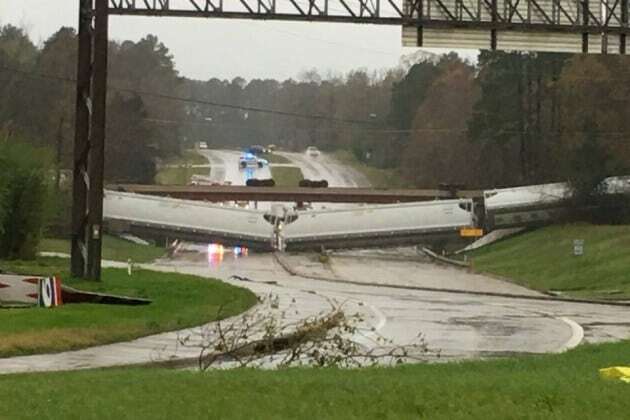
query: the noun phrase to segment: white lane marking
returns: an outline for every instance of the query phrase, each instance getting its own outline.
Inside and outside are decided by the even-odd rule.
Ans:
[[[368,348],[371,348],[378,344],[378,340],[380,336],[379,331],[387,324],[387,317],[380,309],[373,305],[357,299],[351,299],[361,303],[373,313],[377,321],[375,325],[373,323],[371,328],[363,330],[358,327],[357,332],[353,335],[352,340],[357,343],[362,344]]]
[[[562,317],[550,312],[530,309],[526,308],[519,308],[520,311],[541,316],[545,318],[554,319],[563,322],[569,326],[571,330],[571,337],[560,347],[554,350],[550,350],[548,353],[561,353],[576,347],[584,340],[584,331],[582,326],[573,320],[567,317]],[[511,306],[497,303],[487,303],[488,305],[492,306],[515,309]]]
[[[556,352],[561,353],[576,347],[581,343],[584,338],[584,330],[582,326],[576,322],[569,318],[565,317],[559,317],[558,319],[566,323],[571,328],[572,334],[571,338],[560,347]]]
[[[376,326],[374,331],[379,331],[386,325],[387,319],[386,315],[378,308],[377,307],[370,304],[366,304],[372,311],[376,316],[378,320],[378,322]]]

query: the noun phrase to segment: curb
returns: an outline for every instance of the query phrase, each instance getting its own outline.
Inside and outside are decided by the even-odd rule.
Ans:
[[[459,289],[439,288],[393,284],[386,284],[370,282],[360,282],[351,280],[330,278],[322,276],[313,276],[298,272],[285,261],[283,261],[278,252],[273,252],[274,257],[281,267],[290,275],[310,279],[334,283],[348,284],[367,287],[374,287],[407,290],[412,290],[443,293],[459,294],[466,295],[496,297],[511,299],[516,299],[555,302],[591,304],[595,305],[614,306],[630,307],[630,302],[616,301],[609,301],[582,299],[565,298],[549,296],[538,296],[492,292],[471,291]]]

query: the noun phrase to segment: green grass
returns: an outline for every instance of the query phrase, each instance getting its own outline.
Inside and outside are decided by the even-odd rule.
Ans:
[[[301,169],[296,167],[276,167],[270,166],[272,177],[275,181],[277,186],[292,186],[297,187],[302,179],[304,179]]]
[[[630,342],[582,347],[561,355],[516,358],[494,361],[402,366],[395,368],[374,368],[354,370],[322,369],[295,369],[279,371],[257,370],[240,370],[199,372],[141,368],[83,371],[77,372],[15,375],[0,377],[0,394],[4,403],[0,406],[0,418],[99,418],[134,419],[138,418],[287,419],[482,419],[620,419],[630,417],[630,384],[599,379],[598,368],[630,363]]]
[[[190,179],[193,175],[208,175],[210,171],[210,167],[202,168],[193,168],[189,165],[208,165],[209,163],[207,159],[193,150],[186,150],[180,156],[165,160],[159,168],[155,178],[155,183],[161,185],[189,185]]]
[[[105,235],[103,238],[103,258],[107,260],[127,262],[130,257],[133,262],[141,263],[150,262],[164,255],[166,251],[162,248],[151,245],[139,245],[123,239]],[[70,241],[61,239],[43,239],[40,244],[39,251],[44,252],[70,253]]]
[[[167,159],[162,164],[169,165],[205,165],[209,164],[208,159],[204,156],[198,153],[194,150],[186,150],[182,152],[182,155]]]
[[[395,169],[382,169],[367,165],[358,161],[354,155],[350,152],[345,150],[338,150],[332,155],[339,161],[353,168],[364,175],[368,180],[373,188],[387,189],[388,188],[410,188],[411,186],[405,182]]]
[[[210,168],[173,167],[164,167],[159,169],[155,177],[155,183],[161,185],[189,185],[192,175],[209,175]]]
[[[630,226],[612,226],[581,224],[570,224],[543,228],[516,236],[470,253],[475,270],[503,276],[527,287],[543,291],[554,290],[563,291],[570,295],[584,297],[613,298],[617,299],[630,297]],[[584,256],[573,256],[573,239],[584,239]]]
[[[88,282],[70,278],[67,270],[69,263],[67,259],[51,258],[41,258],[36,261],[0,261],[0,270],[31,275],[61,275],[63,283],[83,290],[96,291],[152,299],[152,304],[143,306],[132,306],[89,304],[71,304],[52,309],[33,308],[25,309],[0,309],[0,357],[25,354],[52,352],[82,348],[96,345],[129,340],[142,336],[199,325],[215,319],[220,305],[225,304],[224,316],[234,315],[251,307],[256,301],[254,294],[247,290],[231,286],[218,281],[187,275],[136,270],[131,277],[123,269],[103,269],[103,282]]]
[[[261,158],[266,159],[269,163],[274,164],[290,164],[291,162],[289,159],[281,155],[276,154],[272,153],[266,153],[261,155]]]

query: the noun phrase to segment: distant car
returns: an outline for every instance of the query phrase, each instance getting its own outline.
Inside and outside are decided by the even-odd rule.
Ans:
[[[259,145],[251,145],[246,151],[246,153],[249,153],[259,156],[267,152],[267,151],[263,146]]]
[[[200,150],[201,149],[208,149],[208,146],[206,142],[199,142],[198,146]]]
[[[255,167],[262,168],[267,165],[268,165],[268,161],[264,159],[257,157],[254,153],[245,152],[240,156],[239,161],[239,168],[245,169],[249,167]]]
[[[320,151],[314,146],[308,146],[306,150],[306,154],[311,157],[316,157],[320,156]]]

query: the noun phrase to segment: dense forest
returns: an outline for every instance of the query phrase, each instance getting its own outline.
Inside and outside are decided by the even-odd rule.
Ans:
[[[467,62],[453,53],[441,56],[426,55],[388,71],[371,73],[359,69],[343,76],[322,78],[317,70],[305,71],[294,80],[245,80],[239,77],[229,80],[192,80],[179,76],[174,58],[156,36],[149,35],[138,42],[110,42],[110,56],[106,162],[106,177],[111,181],[152,182],[158,160],[175,155],[200,140],[214,147],[239,147],[252,144],[273,144],[292,150],[302,150],[309,144],[325,150],[350,149],[358,159],[372,166],[395,169],[410,187],[433,187],[440,183],[464,184],[469,187],[490,187],[567,180],[590,182],[610,174],[630,174],[630,119],[626,117],[630,90],[630,68],[627,56],[481,52],[476,63]],[[76,32],[64,27],[38,47],[22,29],[8,25],[0,28],[0,136],[23,138],[37,146],[50,146],[62,167],[71,168],[75,93],[73,81],[76,75]]]

